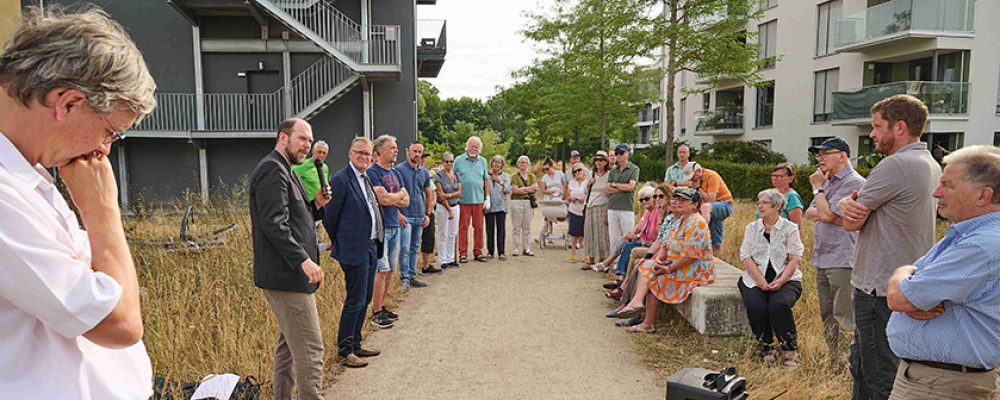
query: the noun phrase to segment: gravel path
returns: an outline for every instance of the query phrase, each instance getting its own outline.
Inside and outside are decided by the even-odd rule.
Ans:
[[[383,355],[371,359],[368,368],[344,371],[327,391],[327,399],[632,399],[659,399],[664,397],[664,382],[640,364],[631,340],[604,315],[611,303],[601,295],[603,278],[598,273],[581,271],[578,264],[568,264],[568,252],[560,249],[535,250],[536,257],[508,257],[508,261],[472,262],[436,276],[420,276],[431,287],[411,290],[397,311],[402,316],[392,329],[373,333],[366,340],[366,345],[382,350]],[[537,232],[543,221],[537,211],[532,232]]]

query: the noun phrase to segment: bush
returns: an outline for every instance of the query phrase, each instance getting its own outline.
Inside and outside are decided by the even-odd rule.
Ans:
[[[774,165],[780,163],[787,162],[787,158],[783,154],[771,151],[756,143],[740,141],[721,141],[706,145],[698,157],[692,157],[695,161],[702,162],[702,160],[711,161],[721,161],[737,163],[743,163],[767,165]]]

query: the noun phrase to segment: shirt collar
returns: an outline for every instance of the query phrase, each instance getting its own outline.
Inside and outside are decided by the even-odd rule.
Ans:
[[[897,151],[897,154],[907,151],[926,150],[928,149],[927,143],[920,141],[916,141],[918,142],[908,144],[904,146]]]
[[[996,226],[1000,225],[1000,211],[992,212],[985,214],[951,225],[948,229],[948,231],[953,231],[960,234],[966,234],[977,230],[984,226]]]
[[[849,175],[853,173],[853,167],[849,164],[843,168],[832,176],[832,178],[836,178],[836,180],[841,180],[845,178]]]
[[[348,164],[355,173],[356,178],[360,178],[366,175],[362,172],[357,169],[353,164],[349,162]]]
[[[50,174],[44,168],[32,166],[28,162],[16,147],[9,140],[1,131],[0,134],[0,163],[6,170],[11,175],[16,177],[29,187],[34,188],[39,185],[40,181],[44,179],[50,182],[53,181]]]

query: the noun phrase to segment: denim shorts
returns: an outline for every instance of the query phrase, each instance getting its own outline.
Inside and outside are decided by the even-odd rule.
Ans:
[[[383,252],[382,257],[378,259],[377,263],[376,272],[387,272],[398,269],[400,252],[400,236],[401,228],[397,227],[392,228],[384,228],[384,236],[385,242],[383,248]]]

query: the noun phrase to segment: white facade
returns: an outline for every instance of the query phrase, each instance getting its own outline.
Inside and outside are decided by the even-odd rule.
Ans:
[[[851,144],[853,156],[871,153],[869,108],[876,100],[901,92],[916,94],[927,102],[931,113],[925,139],[948,150],[971,144],[997,144],[1000,130],[998,95],[1000,88],[1000,26],[1000,3],[993,1],[955,0],[781,0],[765,11],[761,20],[749,22],[747,30],[758,33],[762,53],[779,57],[773,68],[762,70],[763,81],[773,81],[773,117],[769,124],[765,110],[757,106],[766,90],[733,82],[720,84],[708,92],[707,98],[700,94],[684,95],[682,88],[699,86],[699,79],[691,72],[678,74],[675,101],[675,139],[697,146],[720,140],[756,141],[784,154],[792,163],[807,163],[809,145],[831,136],[841,136]],[[661,143],[665,138],[665,131],[660,132]]]

